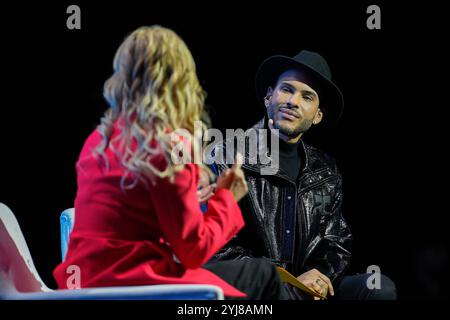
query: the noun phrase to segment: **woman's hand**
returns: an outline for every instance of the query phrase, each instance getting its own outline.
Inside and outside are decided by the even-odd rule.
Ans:
[[[216,184],[214,183],[200,188],[197,193],[199,198],[199,202],[201,203],[205,202],[214,195],[215,187],[216,189]]]
[[[236,157],[235,163],[231,169],[226,169],[219,177],[217,181],[217,189],[224,188],[230,190],[235,198],[236,202],[239,202],[248,192],[248,188],[244,173],[241,168],[243,160],[242,155],[238,153]]]

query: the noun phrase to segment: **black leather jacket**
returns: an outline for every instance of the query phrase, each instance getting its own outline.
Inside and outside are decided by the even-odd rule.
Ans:
[[[330,278],[334,283],[341,278],[350,262],[351,233],[341,213],[342,195],[342,181],[334,160],[319,150],[302,142],[298,145],[303,148],[302,167],[298,181],[298,185],[280,170],[273,175],[261,175],[262,164],[248,164],[250,157],[247,146],[245,154],[245,162],[242,167],[245,173],[250,193],[239,202],[246,223],[244,229],[216,254],[212,261],[258,257],[265,257],[297,276],[310,269],[315,268]],[[219,173],[228,167],[225,162],[215,161]],[[253,129],[258,129],[266,127],[265,121],[261,120]],[[223,153],[227,153],[224,142],[215,146],[221,148]]]

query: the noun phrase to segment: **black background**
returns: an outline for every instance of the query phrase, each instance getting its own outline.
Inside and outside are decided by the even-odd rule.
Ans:
[[[305,139],[335,156],[344,179],[344,213],[354,233],[354,255],[351,273],[365,273],[367,266],[374,264],[397,283],[400,299],[437,298],[447,296],[448,248],[445,237],[446,196],[438,181],[444,181],[448,162],[444,143],[436,140],[445,136],[445,100],[437,99],[437,92],[446,88],[432,73],[443,75],[444,53],[440,47],[446,37],[437,14],[443,10],[430,4],[414,5],[404,2],[395,7],[384,2],[336,3],[299,1],[250,4],[243,1],[177,3],[169,1],[124,2],[120,3],[78,1],[74,3],[17,4],[2,12],[11,19],[2,21],[2,98],[0,134],[1,158],[0,201],[9,206],[17,217],[40,275],[49,287],[56,287],[51,272],[60,260],[59,215],[65,208],[72,207],[76,191],[75,162],[85,139],[96,126],[107,105],[102,96],[103,83],[111,75],[113,54],[126,35],[139,26],[157,24],[171,28],[181,36],[190,48],[197,64],[199,78],[208,94],[207,102],[213,109],[213,126],[220,129],[250,127],[265,114],[254,93],[254,76],[258,66],[267,57],[274,54],[294,55],[303,48],[321,53],[330,64],[334,80],[343,92],[345,100],[344,118],[334,132],[311,132]],[[381,8],[382,30],[368,30],[366,7],[377,3]],[[81,30],[68,30],[66,8],[75,3],[81,7]]]

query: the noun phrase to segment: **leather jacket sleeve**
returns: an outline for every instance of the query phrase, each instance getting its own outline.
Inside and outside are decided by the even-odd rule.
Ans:
[[[342,184],[340,181],[332,211],[328,214],[324,214],[322,218],[321,229],[322,236],[320,242],[313,247],[312,251],[308,254],[304,264],[304,272],[314,268],[329,277],[331,281],[335,284],[340,281],[350,263],[351,257],[351,249],[352,237],[351,232],[342,214],[341,208],[342,206]]]
[[[227,243],[224,247],[220,249],[210,261],[231,260],[241,260],[249,258],[260,258],[261,255],[252,251],[246,243],[249,236],[251,237],[251,231],[248,230],[249,226],[248,223],[244,228]],[[239,205],[243,211],[244,219],[246,214],[249,212],[246,205],[245,197],[239,204]]]
[[[241,242],[241,238],[238,234],[230,241],[220,250],[208,261],[210,263],[219,261],[232,260],[241,260],[255,258],[260,258],[264,259],[273,264],[281,267],[285,267],[283,264],[276,260],[268,258],[268,257],[255,254],[250,250],[245,247]]]

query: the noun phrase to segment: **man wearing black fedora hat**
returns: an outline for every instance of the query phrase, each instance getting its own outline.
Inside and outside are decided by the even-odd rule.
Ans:
[[[250,161],[252,156],[246,151],[242,167],[247,178],[249,193],[239,203],[247,226],[215,256],[214,260],[265,258],[286,269],[293,274],[304,284],[322,295],[335,296],[341,299],[396,299],[396,289],[394,283],[384,275],[379,275],[380,285],[374,288],[367,284],[371,274],[345,275],[351,258],[351,233],[341,211],[342,197],[342,179],[333,158],[314,147],[307,145],[301,137],[313,126],[332,128],[337,124],[342,114],[344,105],[342,92],[332,81],[330,68],[324,58],[317,53],[304,50],[293,57],[278,55],[266,59],[258,69],[256,77],[256,91],[267,112],[266,117],[253,127],[257,130],[268,129],[276,144],[267,143],[268,154],[278,159],[278,170],[270,175],[260,173],[266,164]],[[229,164],[215,161],[218,171],[226,170]],[[305,297],[291,287],[291,295],[293,299]],[[225,143],[219,145],[227,153],[236,151],[228,151]],[[245,144],[252,143],[246,138]]]

